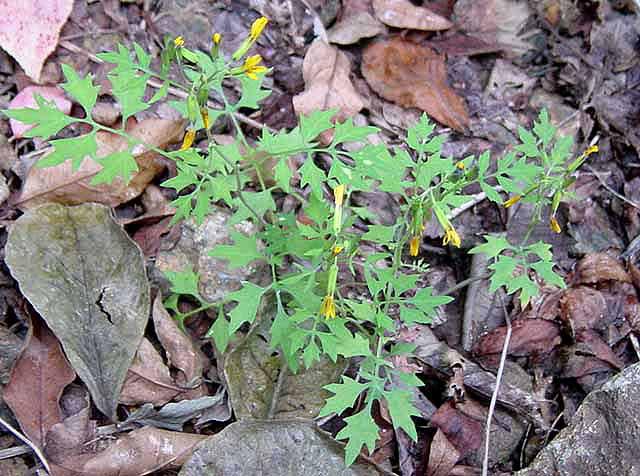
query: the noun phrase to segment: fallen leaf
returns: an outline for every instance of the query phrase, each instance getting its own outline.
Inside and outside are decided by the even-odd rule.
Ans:
[[[25,296],[44,319],[61,343],[72,366],[87,386],[98,409],[116,421],[116,408],[122,385],[147,323],[149,310],[149,285],[146,275],[144,261],[140,250],[113,219],[108,208],[97,204],[86,204],[75,207],[67,207],[57,204],[49,204],[27,212],[15,221],[9,235],[6,247],[6,262]]]
[[[431,443],[427,468],[427,476],[449,476],[452,469],[460,458],[460,454],[452,443],[451,444],[443,432],[439,429],[438,429]]]
[[[399,38],[388,40],[378,41],[368,46],[363,53],[362,73],[371,88],[386,99],[405,107],[416,107],[426,112],[439,122],[462,132],[469,126],[469,119],[464,100],[455,93],[447,84],[447,74],[444,56],[427,47],[421,46]]]
[[[342,121],[357,114],[365,105],[360,95],[355,89],[350,79],[351,65],[347,56],[336,48],[318,39],[308,48],[303,64],[303,76],[306,86],[305,91],[293,97],[293,105],[297,114],[309,114],[314,111],[321,110],[328,110],[334,108],[338,110],[335,120]]]
[[[528,356],[531,354],[546,354],[552,351],[554,347],[561,342],[559,326],[554,322],[542,319],[519,319],[512,322],[512,333],[508,350],[508,355],[517,356]],[[481,356],[496,355],[502,352],[507,331],[507,326],[501,326],[482,336],[479,340],[474,349],[474,353]]]
[[[0,46],[16,60],[28,75],[35,81],[39,81],[42,68],[46,59],[57,47],[60,31],[71,13],[74,4],[73,0],[23,0],[17,2],[13,0],[0,0]]]
[[[59,87],[39,86],[27,86],[18,93],[9,105],[9,109],[33,108],[37,108],[35,96],[39,95],[48,101],[54,101],[59,110],[68,115],[71,111],[72,103],[65,96],[63,91]],[[19,138],[23,137],[24,133],[34,127],[34,125],[28,125],[14,119],[9,119],[10,127],[15,137]],[[0,0],[0,9],[3,2]]]
[[[16,335],[4,325],[0,324],[0,387],[8,383],[12,369],[24,346],[23,340]]]
[[[352,476],[372,476],[386,474],[373,465],[356,462],[349,467],[345,467],[343,445],[339,444],[327,434],[317,429],[312,421],[296,420],[261,421],[249,420],[233,423],[217,434],[210,437],[198,446],[180,471],[179,476],[237,475],[250,476],[296,474],[307,476],[324,476],[329,475]]]
[[[346,0],[342,2],[342,12],[338,20],[327,32],[329,41],[336,44],[347,45],[357,43],[360,39],[373,37],[381,33],[385,30],[384,26],[371,14],[371,2],[366,0]]]
[[[608,319],[605,320],[605,314],[607,310],[607,304],[605,299],[601,292],[595,289],[585,286],[578,286],[576,287],[567,289],[563,294],[560,300],[561,310],[560,316],[565,322],[569,323],[573,333],[586,329],[602,329],[608,325]]]
[[[187,461],[196,445],[207,438],[207,436],[180,432],[175,432],[147,427],[129,433],[121,437],[105,450],[97,454],[81,466],[81,474],[89,476],[138,476],[152,473],[161,469],[179,468]]]
[[[90,181],[102,168],[96,161],[86,158],[77,171],[73,172],[71,160],[53,167],[42,168],[32,167],[29,171],[19,197],[15,204],[23,210],[48,202],[53,202],[71,205],[89,202],[95,202],[114,207],[140,195],[147,185],[163,167],[155,152],[147,150],[141,146],[137,146],[132,150],[139,169],[132,177],[127,185],[120,178],[109,184],[91,185]],[[131,126],[127,132],[134,137],[153,147],[161,148],[180,139],[183,132],[183,122],[158,119],[146,119]],[[126,138],[109,132],[99,131],[96,136],[98,146],[97,153],[98,158],[107,156],[115,152],[127,150],[128,142]]]
[[[577,263],[575,271],[575,282],[579,284],[594,284],[609,281],[615,281],[631,283],[631,278],[618,259],[610,254],[604,252],[602,253],[594,253],[587,255]]]
[[[227,355],[224,362],[224,373],[235,415],[240,420],[250,418],[267,418],[273,398],[275,401],[275,409],[273,417],[277,419],[283,419],[295,417],[304,418],[315,418],[330,394],[321,387],[336,382],[344,371],[345,363],[339,359],[337,365],[325,358],[314,364],[310,369],[302,368],[295,374],[291,373],[286,366],[282,367],[279,357],[274,356],[269,344],[269,319],[263,318],[260,325],[247,336],[243,342]],[[286,372],[279,386],[280,372]],[[277,386],[280,394],[273,396]]]
[[[56,465],[64,465],[67,460],[76,461],[80,454],[92,452],[83,444],[94,439],[97,428],[96,421],[90,419],[91,412],[91,408],[88,397],[87,397],[82,408],[74,414],[69,416],[59,423],[52,426],[46,437],[46,441],[45,450],[48,460]],[[54,473],[64,473],[64,468],[60,467],[58,471],[54,471]]]
[[[153,404],[147,403],[129,415],[123,424],[132,423],[159,428],[177,431],[182,431],[184,424],[188,421],[199,417],[206,411],[221,404],[224,396],[220,395],[203,397],[192,400],[185,400],[175,403],[168,403],[158,410],[155,409]]]
[[[454,26],[449,20],[437,14],[425,7],[417,7],[408,0],[373,0],[373,7],[376,15],[379,20],[388,25],[393,27],[429,31],[437,31],[446,30]]]
[[[163,405],[182,392],[170,374],[170,370],[164,362],[160,354],[148,339],[143,338],[139,345],[135,356],[129,369],[119,397],[119,402],[126,405],[137,405],[147,403],[155,405]]]
[[[449,400],[439,407],[431,419],[431,423],[441,430],[444,434],[449,442],[455,447],[461,459],[478,449],[481,445],[484,425],[477,420],[468,416],[456,408],[453,402]]]
[[[191,338],[181,330],[174,319],[169,315],[162,302],[161,296],[159,293],[153,304],[152,315],[156,334],[165,351],[169,365],[179,370],[176,381],[179,386],[188,387],[194,387],[182,394],[181,398],[189,400],[198,398],[207,395],[207,390],[204,384],[195,385],[202,380],[204,357],[200,350],[196,348]]]
[[[139,246],[146,257],[154,257],[158,255],[163,238],[173,231],[179,233],[179,228],[171,226],[171,218],[168,217],[154,224],[143,226],[134,232],[132,238]]]
[[[3,391],[3,399],[13,412],[25,434],[40,448],[44,447],[45,437],[51,427],[62,420],[62,415],[59,403],[64,388],[74,380],[76,375],[62,352],[59,342],[47,327],[38,319],[33,319],[32,324],[33,328],[26,347],[14,366],[9,382]]]

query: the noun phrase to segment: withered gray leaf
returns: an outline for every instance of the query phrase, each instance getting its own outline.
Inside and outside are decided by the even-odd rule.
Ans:
[[[16,221],[10,232],[6,248],[6,262],[24,294],[59,339],[72,366],[87,386],[96,405],[104,414],[115,420],[119,394],[126,374],[143,334],[149,315],[149,288],[142,255],[139,249],[110,215],[109,208],[94,203],[71,207],[55,204],[48,204],[28,211]]]
[[[393,473],[387,473],[370,464],[355,464],[349,467],[345,466],[343,448],[327,434],[316,429],[313,422],[302,420],[278,420],[274,421],[246,420],[231,424],[221,432],[207,439],[198,445],[190,458],[181,469],[179,476],[237,475],[250,476],[274,475],[337,476],[373,476]]]

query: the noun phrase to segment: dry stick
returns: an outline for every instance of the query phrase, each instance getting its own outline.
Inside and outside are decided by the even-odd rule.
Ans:
[[[31,452],[31,448],[26,445],[20,445],[0,450],[0,460],[7,459],[26,454]]]
[[[495,389],[492,395],[489,410],[485,427],[485,444],[482,468],[482,476],[487,476],[488,472],[488,464],[490,437],[491,424],[498,396],[501,381],[503,373],[512,331],[511,321],[506,308],[502,295],[500,295],[501,300],[506,323],[507,323],[507,331],[502,351],[498,370],[496,378]]]
[[[49,474],[51,471],[47,461],[44,455],[37,446],[24,435],[1,417],[0,418],[0,424],[6,428],[17,438],[30,447],[41,462],[44,467]]]
[[[591,173],[595,176],[603,187],[612,194],[618,198],[631,206],[635,208],[640,209],[640,205],[620,194],[608,185],[602,176],[597,172],[589,165],[586,165],[586,167],[589,171]]]
[[[105,62],[93,54],[68,41],[60,41],[58,45],[72,52],[82,54],[88,57],[91,61],[100,64]],[[235,112],[234,115],[239,121],[258,129],[265,129],[271,132],[276,132],[272,128],[241,113]],[[188,93],[172,86],[168,88],[168,92],[174,96],[185,100],[188,96]],[[162,87],[162,83],[157,81],[154,79],[149,79],[147,83],[154,88],[159,89]],[[222,104],[210,99],[206,106],[213,108],[220,107]]]

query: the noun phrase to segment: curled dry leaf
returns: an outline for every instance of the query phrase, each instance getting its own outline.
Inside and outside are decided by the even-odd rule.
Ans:
[[[448,441],[455,447],[461,459],[478,449],[481,445],[484,425],[479,421],[467,415],[456,408],[453,402],[449,400],[442,405],[436,412],[431,419],[431,423],[441,430],[447,438]]]
[[[9,105],[9,109],[32,108],[36,108],[37,104],[34,96],[39,95],[49,101],[54,101],[58,109],[66,114],[70,114],[72,103],[65,96],[63,90],[57,87],[43,86],[27,86],[16,95]],[[34,127],[34,125],[28,125],[14,119],[10,119],[10,126],[13,133],[16,138],[22,137],[25,132]]]
[[[13,57],[34,81],[39,81],[42,68],[46,59],[55,49],[58,43],[59,33],[71,13],[74,4],[73,0],[26,0],[20,1],[0,0],[0,46]]]
[[[10,379],[3,393],[3,398],[6,404],[10,407],[24,432],[38,447],[43,448],[46,434],[52,426],[62,421],[62,415],[59,403],[60,398],[65,387],[74,380],[76,375],[64,355],[57,339],[40,319],[34,319],[32,332],[26,347],[14,366]]]
[[[293,99],[294,108],[297,114],[309,114],[314,111],[338,108],[336,120],[341,121],[358,113],[364,106],[363,100],[352,84],[350,77],[351,65],[347,56],[336,48],[317,38],[309,48],[305,56],[303,64],[303,76],[306,87],[305,91],[297,95]]]
[[[91,202],[101,203],[113,207],[139,196],[147,185],[163,167],[155,152],[147,150],[140,145],[133,148],[133,155],[139,168],[127,185],[120,178],[110,184],[90,185],[91,179],[103,168],[96,162],[86,157],[78,170],[74,172],[70,160],[53,167],[43,168],[32,167],[29,171],[19,198],[15,204],[24,210],[46,202],[54,202],[69,205]],[[180,139],[184,125],[182,121],[155,119],[146,119],[131,126],[127,132],[144,143],[162,149],[167,145]],[[126,138],[109,132],[99,131],[96,136],[98,146],[96,157],[105,157],[115,152],[128,150],[128,142]]]
[[[364,0],[344,0],[343,5],[342,12],[338,22],[328,30],[328,37],[330,42],[336,44],[347,45],[355,43],[361,39],[373,37],[381,33],[385,30],[384,26],[372,15],[370,1]]]
[[[113,219],[108,208],[97,204],[86,204],[69,208],[58,204],[49,204],[29,211],[14,222],[5,248],[7,264],[25,296],[47,323],[61,343],[72,366],[87,386],[98,409],[115,421],[118,398],[128,369],[144,332],[149,312],[149,286],[143,258],[140,250]]]
[[[544,319],[520,319],[512,322],[512,333],[507,355],[518,356],[527,356],[531,354],[546,354],[550,352],[561,342],[559,326],[555,323]],[[507,330],[507,326],[501,326],[486,334],[480,338],[474,349],[474,353],[481,356],[497,355],[501,353],[503,348]]]
[[[431,443],[427,469],[427,476],[449,476],[451,471],[461,456],[453,444],[451,444],[443,432],[439,428]]]
[[[602,253],[594,253],[587,255],[577,263],[575,274],[575,282],[581,284],[593,284],[608,281],[615,281],[631,283],[631,278],[618,259],[610,254],[604,252]]]
[[[571,328],[574,333],[584,329],[600,329],[605,327],[609,324],[605,319],[605,314],[607,311],[607,303],[602,293],[595,289],[585,286],[578,286],[576,287],[567,289],[563,294],[560,300],[561,310],[560,316],[565,322],[569,323]]]
[[[391,27],[413,29],[427,31],[437,31],[446,30],[454,26],[449,20],[424,7],[417,7],[408,0],[373,0],[373,8],[378,19]]]
[[[389,40],[378,41],[368,46],[363,53],[362,73],[369,85],[381,96],[404,107],[416,107],[426,112],[439,122],[459,131],[464,131],[470,123],[464,100],[455,93],[447,84],[447,74],[444,56],[427,47],[421,46],[399,38]]]

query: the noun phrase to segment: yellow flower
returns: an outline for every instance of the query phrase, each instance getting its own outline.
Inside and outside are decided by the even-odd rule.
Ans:
[[[333,246],[332,250],[332,254],[335,256],[339,255],[344,249],[344,246],[336,244],[336,245]]]
[[[555,216],[552,216],[550,219],[550,228],[556,233],[561,233],[561,228]]]
[[[251,27],[250,34],[250,41],[255,42],[260,35],[267,24],[269,20],[265,17],[261,17],[254,21]]]
[[[599,147],[596,145],[595,145],[588,147],[585,151],[583,155],[585,156],[583,157],[587,157],[590,155],[599,151]]]
[[[413,236],[410,241],[410,255],[413,256],[417,256],[419,251],[420,244],[421,238],[420,236]]]
[[[176,48],[180,48],[184,46],[185,42],[184,38],[181,36],[179,36],[174,39],[174,45]]]
[[[196,131],[192,129],[188,129],[184,137],[182,145],[180,149],[181,151],[190,148],[194,141],[195,137]]]
[[[463,170],[465,169],[465,164],[461,161],[460,161],[455,164],[455,165],[458,169]]]
[[[452,225],[448,225],[445,230],[445,236],[443,240],[443,245],[447,245],[449,243],[459,248],[461,245],[461,241],[460,237]]]
[[[334,188],[334,202],[336,206],[342,206],[343,204],[344,195],[345,191],[345,185],[341,184]]]
[[[511,207],[513,205],[519,201],[522,197],[522,195],[518,194],[519,195],[515,195],[507,200],[508,201],[504,202],[504,207],[507,208]]]
[[[335,304],[334,299],[332,295],[326,295],[323,300],[320,310],[320,314],[324,316],[326,319],[335,318],[336,316]]]
[[[215,45],[217,45],[220,43],[221,39],[221,34],[219,33],[214,33],[212,37],[212,40]]]
[[[268,70],[266,67],[259,64],[262,60],[261,55],[252,55],[254,56],[247,57],[242,67],[242,70],[250,79],[257,80],[258,78],[256,73],[262,73]]]

